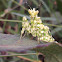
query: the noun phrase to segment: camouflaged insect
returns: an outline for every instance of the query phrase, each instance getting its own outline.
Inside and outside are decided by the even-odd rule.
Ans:
[[[25,30],[29,33],[27,34],[31,33],[33,37],[37,37],[37,38],[39,42],[42,41],[49,42],[53,42],[54,41],[54,37],[53,39],[52,35],[48,34],[50,33],[49,28],[48,26],[43,25],[42,20],[41,20],[39,16],[38,18],[38,15],[39,11],[37,9],[36,12],[34,7],[32,11],[32,9],[29,9],[28,11],[30,15],[30,24],[28,21],[26,17],[23,17],[22,27],[21,36],[23,34]]]

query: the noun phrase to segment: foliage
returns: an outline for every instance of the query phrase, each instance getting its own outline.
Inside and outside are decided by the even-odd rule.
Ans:
[[[39,11],[39,16],[43,23],[42,23],[44,26],[47,25],[49,26],[51,34],[52,34],[54,38],[57,42],[61,42],[62,44],[62,21],[61,17],[62,18],[60,13],[62,13],[61,5],[62,1],[60,0],[0,0],[0,33],[6,33],[4,34],[0,34],[0,48],[1,54],[2,54],[4,55],[0,55],[1,58],[0,58],[0,62],[21,62],[19,61],[24,62],[40,62],[45,60],[45,62],[60,62],[62,61],[61,57],[62,55],[61,51],[62,53],[62,45],[58,43],[52,42],[54,43],[47,43],[43,44],[41,41],[41,44],[38,44],[35,40],[27,39],[22,37],[20,40],[24,42],[19,43],[21,42],[18,41],[20,37],[17,35],[19,35],[21,30],[22,30],[22,21],[23,23],[22,17],[26,16],[25,17],[28,19],[26,20],[30,20],[30,17],[28,15],[28,9],[30,9],[34,8]],[[9,35],[11,34],[18,34],[16,35]],[[23,52],[24,50],[24,54],[20,53],[21,52]],[[20,52],[18,53],[20,54],[16,53],[16,52]],[[19,50],[18,48],[19,45]],[[10,53],[8,52],[11,51]],[[17,47],[14,47],[15,46]]]

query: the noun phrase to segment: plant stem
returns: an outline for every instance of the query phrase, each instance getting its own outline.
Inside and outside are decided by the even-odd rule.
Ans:
[[[11,22],[19,22],[17,23],[21,22],[20,23],[24,21],[16,20],[10,20],[4,19],[0,19],[0,21]],[[62,25],[57,25],[51,24],[43,23],[44,25],[53,26],[62,28]]]
[[[5,55],[0,55],[0,57],[6,57],[9,56],[7,57],[15,56],[19,56],[30,55],[36,55],[38,53],[27,53],[25,54],[17,54]]]

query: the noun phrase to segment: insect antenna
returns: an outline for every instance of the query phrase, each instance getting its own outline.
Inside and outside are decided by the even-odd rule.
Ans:
[[[32,9],[28,3],[26,2],[24,3],[28,5],[27,6],[31,9]]]

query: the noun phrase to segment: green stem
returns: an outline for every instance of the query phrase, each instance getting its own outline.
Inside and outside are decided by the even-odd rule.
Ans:
[[[28,11],[28,9],[23,6],[14,0],[13,1],[14,3],[20,6],[24,9]]]
[[[6,57],[9,56],[7,57],[15,56],[19,56],[30,55],[36,55],[38,53],[27,53],[25,54],[17,54],[5,55],[0,55],[0,57]]]
[[[51,24],[43,23],[44,25],[53,26],[62,28],[62,25],[57,25]]]
[[[8,7],[6,2],[4,1],[6,0],[1,0],[3,4],[6,8]]]
[[[12,20],[4,19],[0,19],[0,21],[9,22],[22,22],[24,21],[16,20]]]
[[[58,20],[56,13],[55,15],[55,11],[52,6],[53,4],[49,1],[51,0],[48,0],[49,5],[52,11],[53,12],[57,22],[59,23],[59,18]]]
[[[20,23],[24,21],[16,20],[10,20],[4,19],[0,19],[0,21],[11,22],[17,22]],[[62,25],[57,25],[51,24],[43,23],[44,25],[53,26],[62,28]]]
[[[5,29],[5,27],[7,22],[4,22],[3,29],[3,33]],[[6,20],[8,18],[8,14],[7,13]]]

